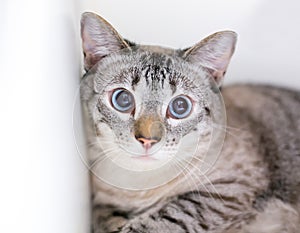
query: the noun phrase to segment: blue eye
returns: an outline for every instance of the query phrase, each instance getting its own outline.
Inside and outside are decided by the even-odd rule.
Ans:
[[[134,98],[132,94],[128,91],[124,89],[116,89],[112,94],[111,99],[111,103],[114,108],[119,111],[124,113],[128,113],[132,111],[134,109],[135,105]]]
[[[171,100],[168,107],[168,112],[167,112],[169,116],[175,119],[182,119],[186,117],[191,113],[192,107],[192,102],[190,98],[186,96],[182,95],[180,95]]]

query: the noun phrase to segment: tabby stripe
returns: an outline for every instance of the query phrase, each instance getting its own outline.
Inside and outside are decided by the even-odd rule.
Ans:
[[[150,218],[155,221],[157,220],[157,217],[152,214],[148,216],[150,217]]]
[[[239,208],[241,206],[237,206],[230,204],[224,204],[224,208],[225,207],[229,209],[235,210],[241,212],[239,211],[243,211],[243,209]]]
[[[134,69],[134,74],[132,78],[131,85],[134,90],[134,86],[138,84],[140,80],[140,76],[137,71],[137,69]]]
[[[129,227],[129,231],[126,232],[129,233],[144,233],[139,231],[135,229],[134,229],[131,227]]]
[[[187,215],[192,218],[196,218],[195,217],[191,212],[190,210],[186,208],[183,204],[179,202],[180,203],[176,203],[177,205],[183,213]]]
[[[206,231],[209,230],[209,226],[201,222],[199,222],[199,226],[204,230]]]
[[[166,220],[170,222],[175,224],[181,228],[186,232],[190,232],[189,231],[187,227],[185,222],[181,220],[176,219],[168,215],[162,215],[161,218]]]
[[[185,197],[181,197],[180,199],[190,202],[194,205],[197,213],[202,220],[204,220],[204,215],[203,217],[202,212],[204,209],[202,203],[199,202],[189,198],[190,197],[183,196]]]
[[[223,212],[215,208],[210,205],[207,205],[207,207],[210,211],[214,213],[220,217],[224,220],[228,220],[228,216]]]
[[[230,180],[224,180],[220,179],[220,180],[213,181],[211,182],[213,186],[222,185],[220,186],[224,185],[228,185],[232,184],[239,185],[249,188],[255,188],[255,186],[251,184],[251,183],[244,180],[234,180],[236,181]]]
[[[270,92],[269,94],[268,92],[268,97],[276,102],[280,107],[280,109],[285,109],[285,112],[284,110],[285,115],[288,119],[287,123],[288,123],[290,127],[289,126],[290,130],[295,125],[294,122],[294,118],[292,114],[286,109],[286,104],[284,104],[282,98],[277,96],[276,97],[276,93],[274,96],[274,93]]]
[[[142,69],[147,71],[145,73],[146,84],[149,85],[149,74],[151,66],[149,65],[145,67]]]
[[[206,219],[205,221],[203,214],[204,210],[202,203],[199,202],[195,200],[189,198],[185,196],[180,198],[181,201],[186,201],[192,203],[195,210],[197,214],[197,216],[192,215],[190,212],[187,212],[186,208],[181,208],[182,206],[182,204],[176,203],[177,206],[180,207],[184,214],[186,214],[190,216],[195,220],[197,220],[197,225],[202,229],[205,231],[209,230],[209,226],[206,224],[205,223]],[[155,219],[154,216],[149,216],[154,219]],[[198,229],[194,231],[197,232],[200,230]],[[163,216],[165,216],[164,214]]]
[[[300,102],[300,98],[299,91],[297,92],[293,92],[285,90],[285,91],[293,100],[299,104]]]
[[[267,164],[270,174],[271,181],[267,190],[257,195],[256,202],[254,206],[259,209],[263,199],[265,201],[272,196],[274,196],[287,202],[295,199],[296,195],[291,190],[296,187],[300,187],[296,180],[288,181],[285,177],[289,176],[293,177],[297,170],[296,166],[297,160],[294,159],[295,153],[300,150],[299,147],[295,139],[299,138],[299,129],[295,131],[295,127],[297,127],[297,120],[299,115],[295,109],[299,108],[299,102],[290,103],[293,99],[283,99],[280,95],[282,89],[276,89],[278,93],[270,91],[266,97],[279,105],[275,110],[280,109],[284,117],[280,117],[275,121],[265,122],[267,121],[259,122],[255,119],[251,119],[256,125],[257,130],[253,132],[261,136],[260,139],[260,149]],[[299,92],[293,92],[294,99],[298,99],[300,97]],[[268,116],[273,116],[274,112],[267,112]],[[289,125],[282,127],[283,118],[285,124]],[[262,94],[266,95],[266,91],[260,90]],[[276,126],[280,126],[280,130],[276,131]],[[290,170],[286,168],[290,166]],[[288,91],[283,89],[283,91],[288,92]],[[292,95],[291,90],[289,95]]]
[[[221,195],[217,193],[209,192],[210,193],[206,192],[200,192],[200,193],[203,197],[210,198],[218,199],[223,201],[232,202],[242,205],[243,205],[243,203],[239,201],[239,199],[233,196],[229,196]]]

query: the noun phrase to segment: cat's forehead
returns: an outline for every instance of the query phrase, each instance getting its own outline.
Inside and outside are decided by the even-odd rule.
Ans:
[[[192,66],[178,56],[175,50],[154,46],[144,46],[133,51],[127,51],[107,57],[99,66],[96,73],[96,80],[97,89],[99,89],[116,85],[121,85],[128,86],[134,90],[141,86],[147,87],[144,91],[151,93],[161,92],[163,90],[170,90],[174,94],[179,89],[187,89],[190,91],[193,89],[198,89],[200,80],[205,78],[205,74],[202,70]]]

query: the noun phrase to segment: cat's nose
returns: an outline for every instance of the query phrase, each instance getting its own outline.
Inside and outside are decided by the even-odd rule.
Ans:
[[[147,138],[140,136],[135,136],[136,139],[142,144],[145,149],[147,149],[152,148],[150,147],[160,141],[160,138]]]
[[[158,116],[152,115],[148,115],[146,116],[142,116],[138,119],[137,120],[134,125],[134,135],[137,141],[138,141],[142,144],[145,149],[148,149],[155,144],[159,142],[162,138],[164,134],[164,130],[163,125],[161,120]]]

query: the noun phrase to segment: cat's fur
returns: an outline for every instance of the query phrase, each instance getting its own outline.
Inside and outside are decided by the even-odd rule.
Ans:
[[[226,133],[225,141],[220,155],[212,168],[204,175],[196,169],[183,172],[175,179],[161,186],[146,190],[134,191],[123,189],[107,184],[97,177],[94,169],[91,179],[93,198],[93,233],[110,232],[160,232],[165,233],[170,232],[251,233],[300,233],[300,92],[269,86],[245,85],[237,85],[229,87],[223,87],[221,92],[224,99],[228,121],[223,129]],[[183,123],[162,121],[167,125],[166,137],[174,138],[174,144],[190,135],[204,138],[202,144],[208,143],[205,138],[211,132],[206,128],[210,121],[210,109],[213,104],[213,96],[217,94],[235,45],[236,35],[232,32],[222,32],[212,35],[191,48],[184,50],[175,50],[152,46],[138,46],[124,39],[102,18],[92,13],[85,13],[82,17],[82,34],[86,74],[83,79],[81,90],[88,130],[89,158],[92,164],[103,155],[95,138],[99,138],[102,150],[107,150],[118,145],[111,136],[112,131],[121,137],[132,137],[127,129],[130,123],[142,128],[147,122],[145,118],[151,116],[161,122],[161,118],[154,110],[160,102],[171,97],[178,89],[190,92],[197,100],[197,116],[191,115],[191,120],[182,120]],[[114,112],[106,99],[107,87],[118,87],[123,86],[137,93],[142,92],[140,107],[131,117]],[[182,139],[176,138],[178,124],[182,124],[181,130],[186,131]],[[165,148],[176,147],[167,142],[161,149],[167,153]],[[193,167],[198,166],[200,160],[193,160]],[[125,140],[119,139],[120,145],[126,146]],[[142,71],[146,64],[152,64],[147,66],[147,72]],[[118,52],[125,48],[128,52]],[[117,171],[111,171],[113,177]],[[154,100],[158,102],[145,104]],[[198,157],[202,158],[200,150]]]

